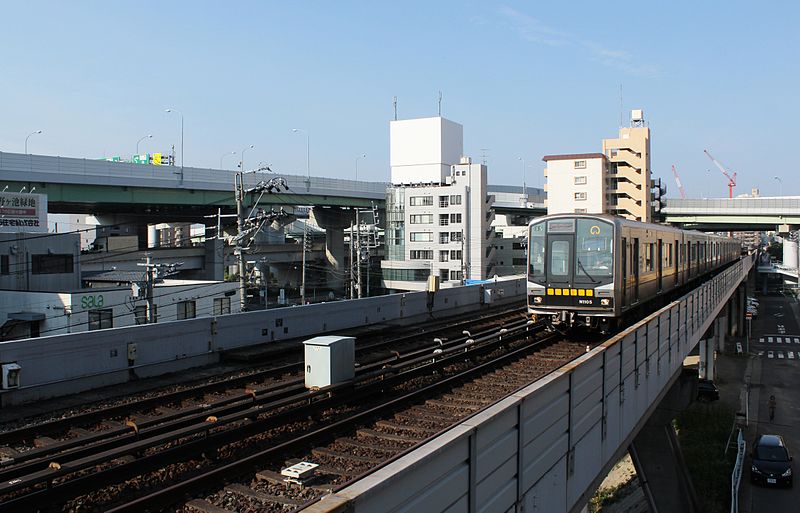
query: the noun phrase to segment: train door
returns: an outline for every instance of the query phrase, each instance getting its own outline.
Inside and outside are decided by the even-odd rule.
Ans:
[[[670,259],[673,263],[674,279],[674,285],[676,288],[679,284],[679,271],[680,267],[679,262],[679,256],[680,248],[679,241],[675,240],[674,245],[670,250]]]
[[[571,234],[548,234],[547,278],[548,286],[557,288],[570,286],[572,282],[572,271],[571,256],[573,253],[573,247],[574,236]]]
[[[658,238],[657,249],[657,262],[656,266],[657,272],[657,288],[658,292],[661,292],[663,288],[663,269],[664,253],[663,240]]]
[[[640,259],[640,246],[638,238],[633,238],[633,253],[631,261],[632,269],[631,277],[632,281],[633,291],[632,303],[635,303],[639,301],[639,287]]]
[[[621,240],[620,254],[621,256],[621,296],[622,302],[621,307],[626,307],[628,303],[627,297],[628,295],[628,253],[629,249],[627,244],[627,240],[624,236]]]

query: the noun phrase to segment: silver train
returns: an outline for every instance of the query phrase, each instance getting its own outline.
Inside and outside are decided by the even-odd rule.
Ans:
[[[608,215],[560,214],[538,218],[529,224],[527,285],[528,311],[534,320],[545,320],[553,329],[567,329],[582,326],[601,332],[608,332],[627,322],[633,315],[655,310],[675,290],[740,258],[741,244],[731,239],[660,225],[642,223]]]

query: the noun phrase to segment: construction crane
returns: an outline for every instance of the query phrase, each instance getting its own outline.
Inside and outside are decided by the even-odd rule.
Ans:
[[[736,180],[737,174],[735,171],[732,176],[728,173],[726,169],[706,150],[703,151],[720,170],[728,180],[729,194],[729,198],[733,199],[733,190],[736,185]]]
[[[679,190],[680,191],[681,199],[686,199],[686,193],[684,188],[682,184],[677,170],[675,165],[672,165],[672,171]]]

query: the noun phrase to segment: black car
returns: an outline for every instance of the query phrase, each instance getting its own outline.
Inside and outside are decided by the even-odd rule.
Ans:
[[[705,379],[698,380],[697,397],[698,401],[710,402],[719,399],[719,391],[717,387],[714,383],[715,382]]]
[[[767,485],[781,485],[792,486],[792,458],[781,435],[761,435],[756,438],[752,453],[751,482],[760,483]]]

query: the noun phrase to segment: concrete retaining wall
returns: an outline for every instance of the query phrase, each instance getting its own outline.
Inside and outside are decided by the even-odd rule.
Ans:
[[[0,391],[0,405],[18,404],[124,382],[131,379],[158,375],[218,361],[220,351],[266,343],[308,337],[381,323],[408,324],[428,314],[427,293],[417,292],[269,310],[78,333],[4,342],[0,342],[0,363],[18,363],[22,368],[20,389]],[[525,279],[511,278],[485,284],[444,289],[436,293],[431,313],[435,317],[480,310],[485,304],[486,290],[491,290],[491,301],[497,304],[523,300],[526,290]],[[136,359],[129,363],[128,354],[130,344],[135,344]]]

